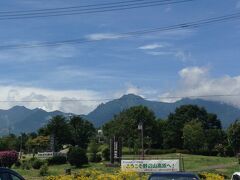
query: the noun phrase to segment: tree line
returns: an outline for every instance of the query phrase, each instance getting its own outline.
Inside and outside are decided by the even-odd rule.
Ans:
[[[136,106],[122,111],[101,127],[103,131],[104,137],[102,143],[108,144],[111,137],[120,137],[123,141],[123,145],[134,153],[138,153],[140,146],[140,133],[137,126],[141,123],[143,124],[144,137],[143,141],[146,152],[155,149],[170,149],[187,150],[187,152],[196,154],[215,155],[230,156],[239,152],[240,148],[240,121],[238,120],[231,124],[228,129],[223,129],[221,123],[216,114],[208,113],[204,108],[193,105],[184,105],[179,107],[165,119],[156,118],[154,112],[143,106]],[[79,116],[66,117],[62,116],[54,116],[47,123],[36,132],[30,133],[23,133],[19,135],[11,134],[0,138],[0,150],[10,150],[23,151],[29,153],[35,153],[41,151],[51,150],[58,151],[62,149],[64,145],[86,149],[93,141],[97,143],[97,130],[100,128],[95,128],[93,124]]]
[[[204,108],[193,105],[184,105],[176,108],[175,112],[169,114],[168,119],[158,119],[151,110],[143,106],[132,107],[123,111],[103,126],[103,130],[106,137],[118,136],[123,138],[124,146],[126,146],[133,149],[133,152],[138,150],[140,146],[140,136],[137,127],[139,123],[143,123],[144,133],[144,143],[145,149],[171,149],[186,150],[190,153],[210,155],[232,155],[238,153],[240,149],[240,121],[236,120],[228,129],[223,129],[221,123],[216,114],[208,113]]]

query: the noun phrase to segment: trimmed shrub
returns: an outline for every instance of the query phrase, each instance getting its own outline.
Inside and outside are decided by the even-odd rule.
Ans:
[[[37,159],[35,159],[32,163],[33,170],[34,169],[40,169],[41,167],[42,166],[43,166],[45,162],[41,160]]]
[[[16,164],[14,164],[16,168],[18,168],[22,165],[20,161],[18,159],[18,161],[14,163]]]
[[[68,159],[64,156],[54,156],[54,157],[47,159],[48,165],[57,165],[66,164],[67,160]]]
[[[31,165],[30,161],[24,160],[22,162],[21,168],[25,170],[30,170],[31,169]]]
[[[15,151],[1,151],[0,154],[0,162],[2,167],[6,167],[11,168],[12,165],[18,161],[18,153]]]
[[[43,164],[45,165],[41,166],[39,173],[40,176],[44,176],[48,175],[48,168],[47,164]]]
[[[110,159],[110,151],[109,147],[106,147],[102,149],[102,156],[105,161],[109,161]]]
[[[83,149],[78,147],[72,147],[68,153],[68,160],[70,164],[77,167],[81,167],[83,165],[88,163],[88,159],[86,153],[87,152]]]
[[[97,153],[98,154],[93,153],[89,153],[88,158],[89,161],[92,162],[100,162],[102,159],[101,154]]]

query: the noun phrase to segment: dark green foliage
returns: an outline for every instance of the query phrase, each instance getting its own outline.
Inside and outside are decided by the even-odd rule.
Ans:
[[[88,158],[89,162],[101,162],[102,158],[100,153],[95,153],[97,154],[91,153],[89,153]]]
[[[221,130],[221,123],[217,116],[213,114],[208,114],[206,110],[195,105],[185,105],[180,107],[175,110],[175,113],[171,113],[168,118],[165,128],[164,135],[164,148],[174,148],[183,149],[183,143],[184,145],[183,138],[183,129],[186,123],[188,123],[192,121],[200,122],[203,129],[205,131],[203,132],[214,129]],[[208,144],[208,146],[212,148],[215,144],[212,145]],[[210,138],[208,143],[212,142],[211,141]]]
[[[87,152],[83,149],[78,147],[72,147],[68,153],[68,160],[70,164],[77,167],[81,167],[83,165],[88,163],[88,159],[86,153]]]
[[[202,126],[201,122],[193,121],[190,122],[185,124],[183,130],[183,142],[184,148],[188,149],[191,152],[195,152],[199,151],[199,149],[203,147],[204,143],[204,130]]]
[[[19,141],[17,136],[13,134],[9,134],[11,135],[4,136],[0,138],[0,151],[13,150],[19,151],[19,149],[20,141]]]
[[[101,155],[102,154],[98,154],[100,147],[100,145],[94,140],[93,140],[89,143],[88,147],[88,151],[89,153],[88,158],[90,162],[100,162],[102,160]]]
[[[85,149],[87,148],[87,145],[92,137],[96,134],[96,131],[92,123],[86,120],[85,120],[79,116],[72,116],[69,123],[70,127],[72,140],[71,138],[71,141],[73,146],[77,146]]]
[[[235,154],[239,153],[240,151],[240,120],[236,120],[233,124],[232,123],[228,129],[227,133],[229,141],[229,143],[233,150]]]
[[[22,163],[21,168],[25,170],[30,170],[31,168],[31,162],[27,160],[23,160]]]
[[[19,168],[22,164],[19,160],[14,164],[16,168]]]
[[[69,144],[71,138],[71,134],[70,130],[69,125],[65,117],[59,115],[54,117],[48,122],[48,124],[46,126],[46,132],[50,135],[54,136],[55,144],[55,151],[57,151],[61,149],[62,145],[67,144]]]
[[[64,156],[54,156],[54,157],[47,159],[48,165],[55,165],[66,164],[67,160],[68,159]]]
[[[32,161],[32,168],[35,169],[40,169],[42,165],[43,166],[45,163],[45,162],[39,159],[34,159],[36,160]]]
[[[135,144],[137,147],[140,141],[139,136],[138,123],[143,122],[144,135],[151,138],[153,144],[157,143],[158,139],[157,132],[156,126],[157,128],[157,122],[154,113],[146,107],[142,106],[135,106],[137,107],[132,107],[126,110],[122,111],[119,115],[115,116],[112,120],[104,125],[103,128],[104,135],[110,138],[114,136],[118,137],[122,137],[124,140],[124,145],[128,147],[134,148]]]
[[[225,146],[227,145],[227,141],[226,134],[223,130],[219,129],[208,129],[206,130],[205,131],[205,144],[206,148],[209,152],[217,150],[215,148],[215,147],[221,144],[225,148],[226,148]],[[223,152],[222,156],[224,154]]]
[[[109,147],[104,147],[101,152],[102,154],[102,156],[105,161],[109,161],[110,159],[110,151]]]
[[[47,164],[45,164],[41,166],[39,173],[40,176],[44,176],[48,175],[48,168]]]

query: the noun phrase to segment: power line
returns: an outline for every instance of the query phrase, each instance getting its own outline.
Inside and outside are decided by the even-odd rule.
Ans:
[[[101,7],[102,8],[117,7],[122,6],[121,3],[124,6],[129,5],[139,5],[153,3],[166,2],[170,2],[175,0],[131,0],[127,1],[121,1],[109,3],[90,4],[88,5],[72,6],[56,8],[39,9],[31,10],[27,10],[9,11],[0,11],[0,14],[10,14],[23,15],[20,13],[29,13],[42,12],[44,13],[60,11],[60,12],[64,10],[76,10],[74,9],[87,10],[83,8],[87,8],[92,7],[94,8],[97,7],[97,8]],[[89,10],[91,9],[86,9]],[[190,0],[192,1],[194,0]]]
[[[149,29],[134,31],[122,33],[113,34],[114,38],[110,37],[105,39],[104,38],[99,40],[100,39],[83,38],[60,41],[45,42],[33,44],[26,44],[6,45],[0,46],[0,50],[7,49],[27,48],[46,47],[63,45],[68,44],[81,44],[99,41],[106,40],[112,40],[118,38],[124,38],[135,37],[147,34],[161,32],[168,31],[185,29],[190,28],[197,28],[201,26],[210,24],[215,23],[219,23],[228,21],[232,20],[236,20],[240,18],[240,12],[235,13],[216,17],[208,18],[200,20],[189,22],[174,25]]]
[[[105,98],[101,99],[67,99],[43,100],[0,100],[1,103],[50,103],[69,102],[96,102],[107,101],[118,100],[118,99],[110,98]],[[215,94],[210,95],[205,95],[187,96],[161,96],[157,98],[159,99],[175,99],[192,98],[206,98],[223,97],[240,97],[240,94]],[[143,98],[141,99],[148,100],[147,98]],[[121,100],[121,98],[119,99],[120,100]],[[134,99],[133,97],[132,99]],[[137,97],[136,99],[138,99]]]
[[[106,12],[124,10],[140,8],[156,6],[167,5],[181,3],[193,1],[195,0],[155,0],[149,1],[139,0],[144,2],[139,2],[134,1],[134,3],[120,4],[116,5],[114,3],[110,4],[110,2],[108,6],[102,6],[98,7],[99,6],[93,5],[81,6],[61,8],[57,8],[49,10],[40,10],[20,11],[12,11],[0,12],[0,20],[22,19],[33,18],[47,17],[56,16],[77,15],[84,14],[90,14],[95,13]],[[89,6],[96,6],[96,7],[90,7],[89,9]],[[83,8],[83,7],[87,7],[88,8]]]

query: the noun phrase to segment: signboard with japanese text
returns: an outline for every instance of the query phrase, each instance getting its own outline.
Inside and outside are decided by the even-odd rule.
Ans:
[[[121,163],[121,170],[124,171],[143,172],[176,172],[180,171],[180,167],[179,160],[122,160]]]

